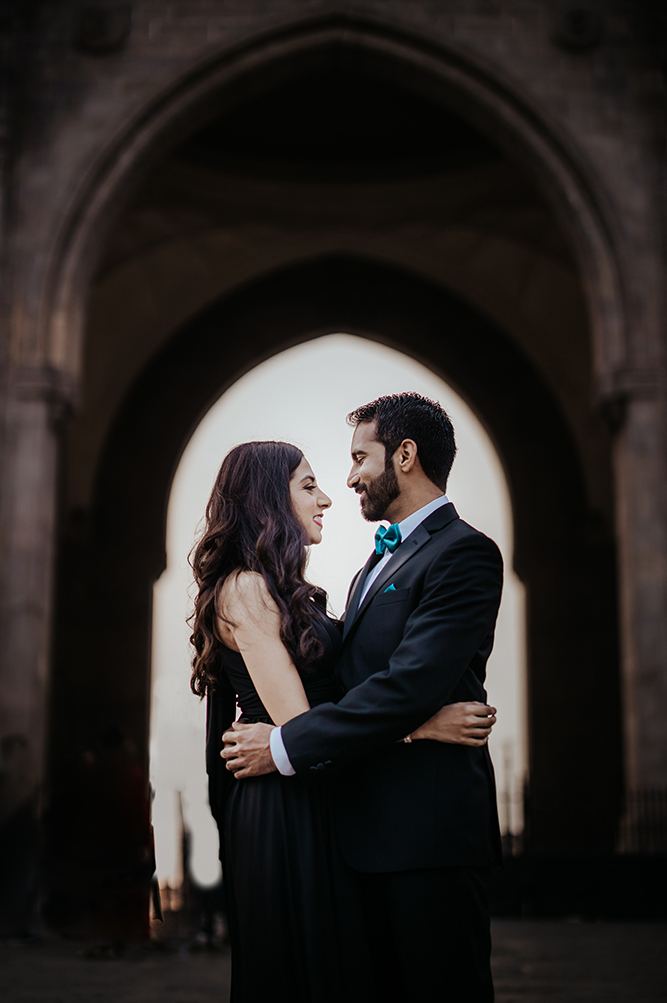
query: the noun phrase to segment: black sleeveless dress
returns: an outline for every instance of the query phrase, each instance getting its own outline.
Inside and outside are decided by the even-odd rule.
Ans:
[[[224,647],[223,673],[215,690],[209,695],[207,721],[207,763],[211,808],[220,830],[221,854],[228,898],[232,965],[231,1003],[342,1003],[373,1003],[375,996],[368,957],[365,932],[353,875],[339,854],[334,833],[328,780],[318,776],[312,780],[273,774],[235,782],[220,756],[222,734],[235,717],[237,701],[244,720],[272,723],[254,687],[241,655]],[[325,654],[301,676],[311,706],[337,698],[334,671],[342,640],[337,625],[322,614],[316,626]]]

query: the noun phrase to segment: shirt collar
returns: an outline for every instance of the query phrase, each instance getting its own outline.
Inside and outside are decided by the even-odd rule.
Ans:
[[[405,541],[410,534],[429,516],[439,508],[449,503],[448,496],[444,495],[435,499],[411,514],[398,524],[401,534],[401,540]]]

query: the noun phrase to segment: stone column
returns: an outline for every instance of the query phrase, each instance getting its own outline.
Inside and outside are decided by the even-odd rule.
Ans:
[[[619,847],[626,852],[651,853],[667,851],[667,460],[664,437],[664,414],[655,374],[636,374],[624,396],[625,401],[623,418],[616,440],[615,454],[622,647],[624,724],[627,803]]]
[[[0,932],[20,935],[28,931],[33,920],[30,904],[34,901],[37,873],[37,820],[43,783],[46,740],[48,680],[58,461],[58,423],[69,397],[64,381],[56,371],[46,368],[14,368],[8,372],[0,473],[0,536],[2,559],[0,574],[0,835],[3,851],[0,871],[6,871],[5,881],[0,880]]]

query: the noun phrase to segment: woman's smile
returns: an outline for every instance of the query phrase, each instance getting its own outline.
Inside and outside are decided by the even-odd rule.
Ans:
[[[307,545],[317,544],[321,542],[324,510],[330,507],[332,501],[321,489],[317,483],[315,476],[305,457],[293,473],[290,483],[290,493],[293,507],[295,513],[304,527],[307,537]]]

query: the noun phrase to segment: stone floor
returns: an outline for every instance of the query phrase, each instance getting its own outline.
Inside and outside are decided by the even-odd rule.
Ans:
[[[494,968],[498,1003],[658,1003],[667,1001],[667,924],[624,924],[499,920],[494,922]],[[117,960],[92,960],[81,957],[81,945],[71,942],[48,940],[28,946],[0,944],[0,998],[6,1003],[213,1003],[227,1003],[229,988],[229,953],[199,954],[137,950]]]
[[[497,1003],[655,1003],[667,1001],[667,924],[577,923],[544,921],[496,920],[493,925],[494,937],[493,964]]]

